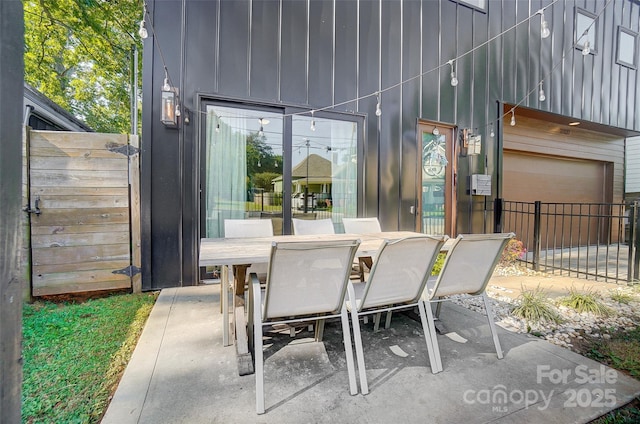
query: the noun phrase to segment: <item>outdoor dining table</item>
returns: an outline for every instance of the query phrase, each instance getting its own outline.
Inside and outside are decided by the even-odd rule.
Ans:
[[[359,239],[361,243],[356,256],[374,256],[385,239],[393,240],[422,234],[409,231],[391,231],[378,233],[356,234],[291,235],[282,235],[269,237],[251,238],[202,238],[200,246],[199,267],[218,266],[222,267],[221,280],[221,302],[223,317],[223,346],[230,346],[230,332],[234,335],[240,376],[253,373],[253,367],[247,334],[244,304],[244,285],[246,269],[252,264],[268,263],[273,242],[310,241],[334,241]],[[234,267],[233,326],[229,318],[229,266]]]

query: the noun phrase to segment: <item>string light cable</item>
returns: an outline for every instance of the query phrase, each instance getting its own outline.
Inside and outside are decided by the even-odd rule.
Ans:
[[[553,0],[550,4],[538,10],[531,15],[492,37],[468,51],[435,67],[413,76],[394,84],[354,98],[322,107],[307,111],[297,112],[281,115],[282,117],[303,116],[311,116],[315,123],[313,115],[316,112],[335,109],[337,107],[342,106],[376,96],[378,96],[385,92],[392,90],[448,66],[453,67],[453,62],[457,61],[462,58],[469,55],[475,51],[480,49],[521,25],[530,21],[546,9],[551,7],[561,0]],[[198,111],[199,114],[206,115],[209,113],[205,111]],[[249,118],[260,118],[257,116],[250,116]],[[150,25],[153,32],[153,25]],[[165,58],[161,58],[163,62]]]
[[[512,115],[512,122],[515,122],[515,110],[524,103],[526,99],[538,89],[540,85],[539,101],[544,93],[542,89],[542,85],[545,80],[550,77],[555,70],[564,60],[568,51],[571,52],[577,47],[582,39],[601,16],[609,5],[614,0],[607,0],[607,2],[593,20],[581,36],[571,45],[569,49],[564,50],[560,58],[549,71],[539,82],[536,86],[523,96],[523,98],[511,108],[499,117],[497,120],[500,121],[510,114]],[[492,121],[484,127],[489,125],[493,126],[493,121]]]
[[[459,60],[486,46],[492,42],[539,15],[541,19],[541,31],[546,20],[544,18],[544,11],[559,2],[561,0],[553,0],[550,4],[538,10],[531,15],[469,50],[435,67],[396,83],[369,93],[347,100],[307,111],[297,112],[281,115],[283,118],[306,115],[311,117],[311,129],[315,130],[315,120],[314,113],[332,109],[375,96],[377,100],[376,111],[377,117],[382,114],[379,99],[382,93],[395,89],[445,67],[451,66],[452,87],[457,80],[454,68],[454,62]],[[539,88],[542,92],[542,84],[564,60],[567,52],[563,51],[562,56],[535,86],[524,95],[522,99],[498,118],[499,121],[513,112],[526,101],[526,99]],[[158,50],[162,62],[166,70],[166,62],[150,15],[146,7],[146,2],[143,0],[145,12],[148,21],[147,25],[151,30],[155,46]],[[572,44],[571,50],[575,49],[591,28],[597,21],[613,0],[607,0],[607,2],[593,20],[578,40]],[[486,128],[493,125],[496,120],[492,120],[479,128]],[[198,111],[199,114],[206,116],[210,113],[206,111]],[[547,38],[546,31],[542,31],[541,38]],[[180,105],[180,100],[177,96],[177,104]],[[248,116],[244,118],[260,118]],[[218,119],[224,117],[218,114]],[[170,82],[170,73],[167,73]],[[542,97],[539,91],[539,98]]]

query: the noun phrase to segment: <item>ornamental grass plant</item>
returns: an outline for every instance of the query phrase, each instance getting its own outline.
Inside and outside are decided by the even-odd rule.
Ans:
[[[560,323],[562,319],[550,301],[546,292],[539,285],[534,289],[527,289],[524,287],[521,288],[521,293],[517,300],[517,306],[512,310],[512,314],[527,321],[527,323],[541,323],[545,322]]]
[[[560,299],[559,304],[569,307],[580,313],[591,313],[597,315],[607,317],[614,313],[610,308],[605,305],[599,295],[591,290],[585,290],[581,292],[578,291],[572,286],[567,297]]]

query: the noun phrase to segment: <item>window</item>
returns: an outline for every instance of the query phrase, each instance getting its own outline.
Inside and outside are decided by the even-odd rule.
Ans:
[[[617,63],[624,66],[636,69],[636,60],[637,42],[638,34],[626,28],[619,26],[618,29],[617,59]]]
[[[452,0],[455,2],[481,11],[486,12],[487,2],[487,0]]]
[[[316,114],[314,118],[307,112],[287,114],[284,109],[265,108],[261,109],[227,103],[215,104],[206,102],[201,176],[202,182],[201,212],[204,237],[224,237],[224,219],[272,219],[275,234],[290,234],[290,230],[283,226],[293,218],[318,219],[329,218],[333,220],[336,232],[342,232],[342,217],[357,217],[359,178],[359,135],[363,117],[327,112]]]
[[[584,49],[587,42],[588,41],[591,53],[597,53],[597,48],[596,41],[598,38],[598,24],[596,20],[596,15],[583,9],[576,8],[575,30],[576,48],[582,50]]]

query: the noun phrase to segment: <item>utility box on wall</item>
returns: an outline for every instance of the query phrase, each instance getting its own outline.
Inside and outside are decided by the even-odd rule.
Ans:
[[[474,174],[470,176],[470,195],[491,196],[491,175],[478,174]]]

